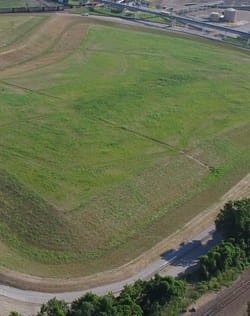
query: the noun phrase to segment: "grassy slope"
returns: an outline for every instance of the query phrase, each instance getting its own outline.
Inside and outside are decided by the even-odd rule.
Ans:
[[[32,93],[1,83],[0,115],[1,119],[0,160],[2,170],[0,175],[1,193],[0,215],[2,237],[11,248],[4,251],[0,259],[1,264],[24,270],[28,260],[33,260],[36,274],[51,274],[42,263],[75,262],[75,270],[71,274],[87,273],[113,266],[115,253],[119,255],[118,263],[131,258],[173,231],[218,196],[216,192],[193,207],[182,209],[182,205],[197,198],[201,191],[217,182],[221,184],[221,192],[249,170],[249,155],[248,132],[249,108],[246,100],[249,100],[249,57],[243,53],[194,41],[93,25],[84,41],[82,47],[62,62],[11,77],[2,77],[8,83],[36,90],[47,95]],[[189,152],[209,165],[218,168],[219,176],[209,174],[208,170],[178,152],[180,149]],[[173,147],[136,135],[134,131],[169,144]],[[63,265],[63,273],[73,266]],[[149,240],[147,232],[153,234]]]

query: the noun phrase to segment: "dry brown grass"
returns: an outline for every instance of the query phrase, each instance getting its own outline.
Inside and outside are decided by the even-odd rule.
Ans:
[[[67,16],[63,17],[54,15],[47,18],[47,22],[40,25],[37,30],[33,30],[28,39],[25,37],[24,41],[18,42],[18,44],[11,48],[10,47],[6,50],[0,52],[0,63],[1,77],[16,75],[22,72],[30,71],[56,62],[70,54],[79,48],[88,29],[89,25],[86,21],[80,18]]]

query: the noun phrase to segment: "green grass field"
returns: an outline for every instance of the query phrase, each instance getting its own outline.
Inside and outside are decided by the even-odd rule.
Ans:
[[[54,276],[75,276],[108,269],[130,260],[182,226],[195,215],[212,203],[249,171],[249,143],[250,59],[248,53],[209,43],[161,33],[157,34],[95,23],[89,20],[76,17],[45,17],[37,16],[2,17],[0,23],[5,31],[0,38],[0,162],[1,166],[0,173],[0,264],[13,269],[41,275]],[[59,30],[58,35],[53,27],[48,35],[45,26],[55,24]],[[21,33],[17,38],[15,32]]]

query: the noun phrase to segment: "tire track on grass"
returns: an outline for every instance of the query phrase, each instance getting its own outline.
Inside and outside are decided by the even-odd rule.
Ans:
[[[159,139],[142,133],[133,129],[129,128],[125,126],[118,125],[117,123],[101,118],[97,118],[98,120],[107,124],[115,128],[117,128],[127,132],[131,133],[140,137],[151,141],[161,145],[167,146],[171,151],[180,153],[190,160],[194,161],[195,162],[204,168],[208,170],[209,170],[209,165],[202,161],[197,158],[196,158],[182,150],[180,150],[174,146],[164,141]]]
[[[145,139],[161,145],[165,146],[169,149],[174,152],[178,152],[190,160],[194,161],[195,162],[204,168],[208,170],[209,170],[209,165],[202,161],[196,158],[182,150],[180,150],[174,146],[164,141],[140,132],[125,126],[120,125],[116,123],[99,117],[89,116],[88,117],[85,113],[85,117],[89,120],[102,122],[111,127],[116,128],[135,135]],[[52,98],[61,100],[65,100],[63,98],[56,96],[48,94],[35,90],[6,82],[7,81],[0,80],[0,83],[9,86],[20,89],[36,94]],[[11,122],[6,124],[0,125],[0,128],[8,126],[19,123],[24,123],[28,121],[32,121],[36,119],[40,119],[45,118],[42,116],[35,116],[35,117],[24,120],[20,120]]]
[[[12,84],[3,80],[0,80],[0,84],[1,83],[4,85],[20,89],[26,91],[36,94],[48,97],[57,99],[61,99],[62,101],[62,98],[57,96],[52,95],[42,92],[29,88],[14,84]]]

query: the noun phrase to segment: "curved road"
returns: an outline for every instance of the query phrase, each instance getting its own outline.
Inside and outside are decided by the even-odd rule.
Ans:
[[[0,285],[0,295],[20,302],[27,303],[35,304],[37,306],[48,301],[50,299],[54,297],[70,302],[90,291],[96,294],[101,295],[107,294],[108,292],[119,293],[126,284],[132,284],[139,279],[148,279],[156,273],[159,273],[163,275],[168,275],[177,276],[182,273],[191,266],[195,266],[197,262],[198,257],[206,253],[211,248],[218,244],[221,240],[221,236],[217,233],[215,233],[215,228],[213,224],[210,227],[198,235],[189,242],[181,246],[176,250],[163,254],[160,258],[138,273],[128,279],[118,282],[81,291],[68,292],[62,293],[47,293],[23,290],[4,285]]]

